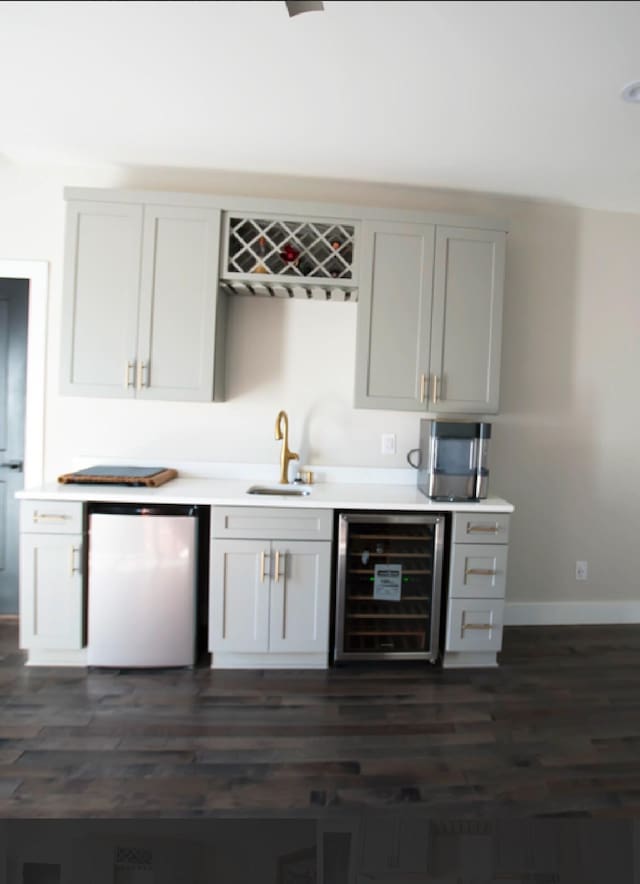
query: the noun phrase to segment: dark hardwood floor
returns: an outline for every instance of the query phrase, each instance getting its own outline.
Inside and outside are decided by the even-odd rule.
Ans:
[[[0,817],[45,817],[197,817],[291,813],[316,815],[357,808],[390,808],[427,813],[439,818],[557,816],[602,818],[640,816],[640,626],[507,628],[500,669],[453,671],[421,664],[348,666],[323,672],[215,672],[208,669],[131,672],[24,667],[24,655],[17,649],[17,626],[0,624]]]

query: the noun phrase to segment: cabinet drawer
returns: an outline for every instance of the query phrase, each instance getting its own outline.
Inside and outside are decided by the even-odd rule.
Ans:
[[[449,593],[450,598],[504,598],[505,594],[507,555],[508,547],[504,545],[472,544],[453,544]]]
[[[212,511],[211,528],[211,536],[217,538],[242,539],[331,540],[332,536],[333,510],[266,507],[214,507]]]
[[[453,539],[454,543],[478,543],[507,544],[509,540],[509,515],[502,513],[484,513],[475,515],[471,513],[455,513],[454,518]]]
[[[61,501],[27,500],[21,502],[20,513],[20,530],[24,533],[50,533],[54,534],[67,533],[81,534],[83,530],[83,503],[78,501]]]
[[[446,651],[500,651],[502,644],[504,601],[500,599],[450,599],[448,605],[446,644]]]

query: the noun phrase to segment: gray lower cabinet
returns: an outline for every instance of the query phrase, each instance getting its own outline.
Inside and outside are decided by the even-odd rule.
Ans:
[[[85,645],[84,586],[83,579],[84,555],[83,506],[79,502],[21,501],[20,559],[20,647],[36,654],[43,652],[78,651]],[[54,657],[47,662],[57,662]]]
[[[61,392],[86,396],[198,401],[208,401],[222,396],[222,372],[221,345],[223,299],[218,304],[218,261],[221,213],[218,209],[115,202],[72,201],[68,202],[65,250]]]
[[[238,507],[213,509],[210,560],[209,645],[213,668],[298,667],[325,668],[328,664],[332,515],[331,511],[299,511],[274,508],[257,509]]]
[[[490,513],[472,515],[465,513],[455,513],[453,519],[453,536],[449,574],[445,647],[443,662],[444,667],[467,666],[497,666],[497,653],[501,650],[504,620],[509,526],[509,515]]]
[[[362,226],[361,285],[358,311],[355,397],[356,407],[428,411],[434,413],[489,413],[498,411],[505,252],[506,233],[501,230],[386,222],[367,222]]]

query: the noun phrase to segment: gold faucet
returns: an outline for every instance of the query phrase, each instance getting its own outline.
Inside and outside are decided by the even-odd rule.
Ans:
[[[280,458],[281,473],[279,482],[282,484],[288,484],[288,469],[290,460],[299,460],[299,454],[289,450],[288,443],[288,417],[285,411],[281,410],[277,415],[275,427],[275,440],[283,440]],[[284,432],[282,427],[284,423]]]

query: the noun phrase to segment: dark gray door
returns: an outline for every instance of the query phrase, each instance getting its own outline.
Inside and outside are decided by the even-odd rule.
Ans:
[[[29,280],[1,278],[0,283],[0,614],[18,614],[18,505],[14,494],[23,487],[24,425],[26,393],[26,361]]]

